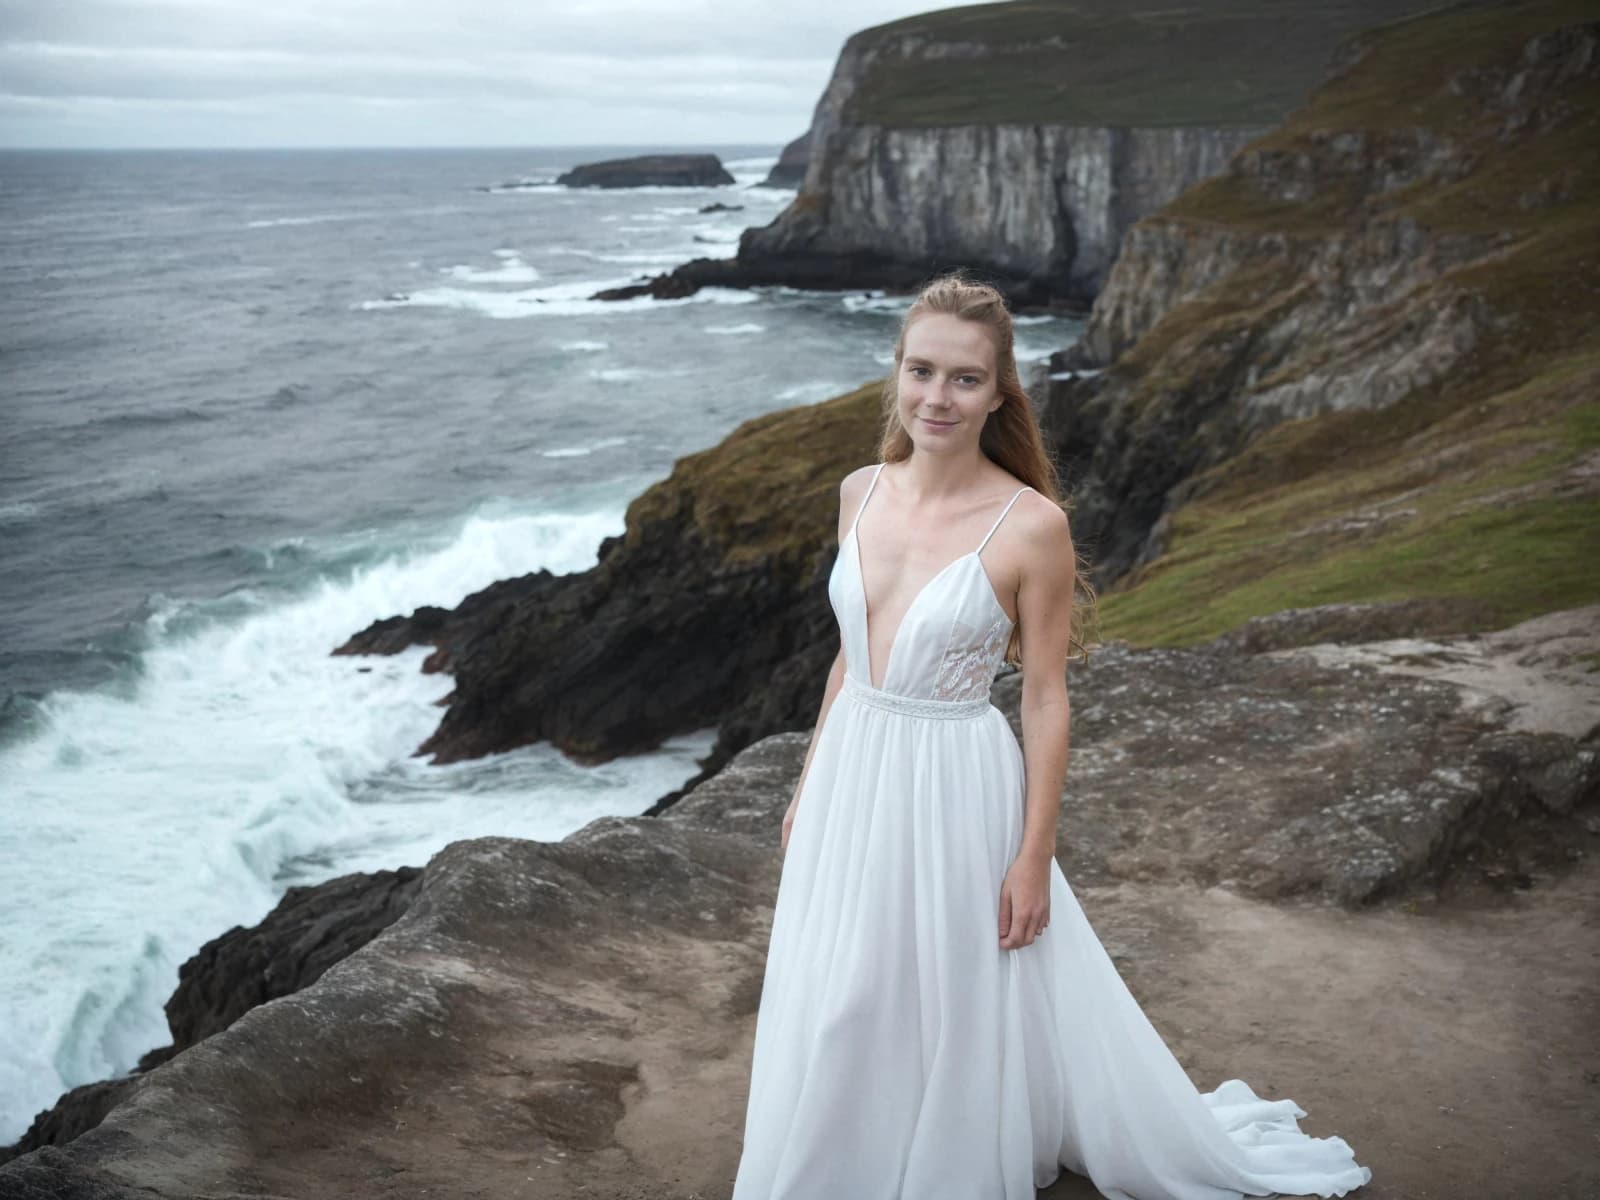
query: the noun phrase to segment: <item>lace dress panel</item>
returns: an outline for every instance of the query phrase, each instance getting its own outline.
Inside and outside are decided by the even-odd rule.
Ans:
[[[988,697],[1012,627],[1008,616],[996,617],[986,630],[976,629],[959,622],[952,629],[948,648],[941,659],[935,680],[932,698],[940,700],[964,700]]]

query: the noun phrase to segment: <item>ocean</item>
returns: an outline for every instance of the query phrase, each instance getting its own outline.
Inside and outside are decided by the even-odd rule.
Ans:
[[[722,188],[568,189],[551,181],[572,164],[670,146],[481,150],[0,152],[0,819],[0,1143],[12,1142],[66,1088],[126,1072],[146,1050],[169,1043],[163,1010],[182,962],[218,933],[261,920],[287,888],[357,871],[421,864],[450,841],[490,834],[556,840],[600,815],[635,814],[693,774],[714,733],[696,730],[649,754],[582,768],[544,744],[439,768],[410,755],[436,724],[451,680],[419,671],[426,647],[382,658],[329,657],[329,651],[372,621],[429,604],[448,606],[501,577],[586,569],[634,496],[749,417],[835,395],[884,374],[905,299],[881,294],[709,289],[682,301],[594,302],[587,295],[700,256],[730,257],[743,227],[770,222],[795,193],[756,186],[776,158],[777,146],[711,146],[738,180]],[[1074,339],[1077,322],[1042,316],[1019,318],[1018,358],[1034,362]]]

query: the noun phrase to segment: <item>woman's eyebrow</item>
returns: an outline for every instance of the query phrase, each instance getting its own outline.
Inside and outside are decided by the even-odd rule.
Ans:
[[[983,374],[987,373],[985,368],[975,365],[964,365],[953,368],[953,370]],[[905,358],[905,362],[931,366],[936,365],[929,360],[919,356],[909,355]]]

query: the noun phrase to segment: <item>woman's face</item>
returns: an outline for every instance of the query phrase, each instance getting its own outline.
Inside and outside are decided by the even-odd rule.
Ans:
[[[941,452],[977,444],[987,415],[1003,402],[997,390],[994,343],[986,326],[945,313],[932,313],[916,318],[907,330],[897,381],[899,419],[917,448]]]

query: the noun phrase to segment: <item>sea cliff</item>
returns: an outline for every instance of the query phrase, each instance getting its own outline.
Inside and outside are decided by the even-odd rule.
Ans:
[[[769,225],[745,230],[733,260],[698,259],[656,279],[605,294],[678,296],[705,285],[909,289],[935,271],[960,265],[982,271],[1020,304],[1086,308],[1099,293],[1129,227],[1223,167],[1236,150],[1286,116],[1319,80],[1339,40],[1365,26],[1426,7],[1401,0],[1298,4],[1292,22],[1270,7],[1227,3],[1176,6],[1147,0],[1097,0],[1069,5],[1019,1],[929,12],[858,32],[845,42],[806,135],[806,169],[795,201]]]

